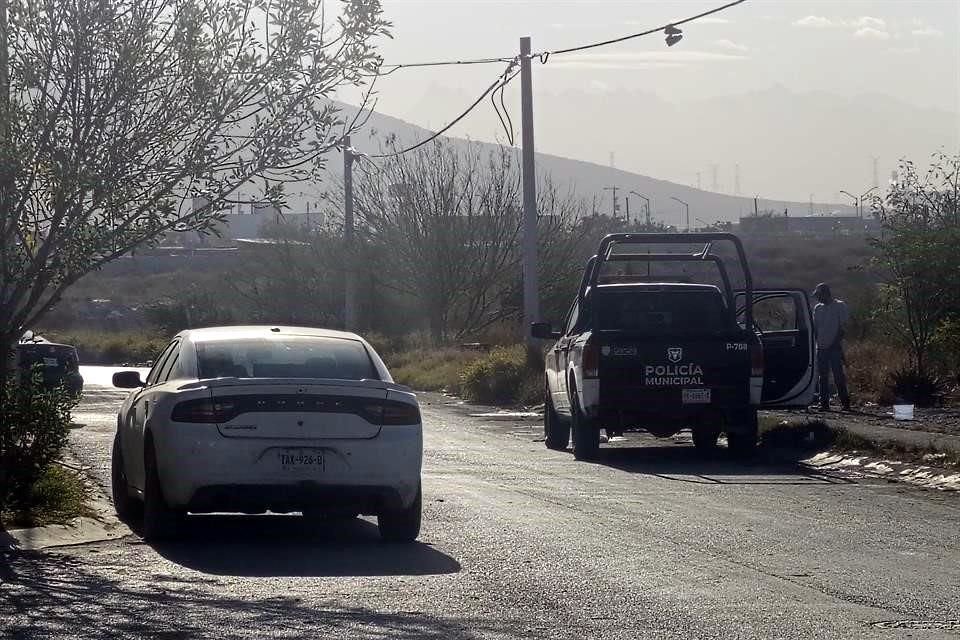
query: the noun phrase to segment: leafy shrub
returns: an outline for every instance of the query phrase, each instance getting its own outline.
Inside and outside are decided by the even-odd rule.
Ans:
[[[892,371],[888,377],[888,387],[890,392],[896,400],[914,404],[921,407],[928,407],[936,405],[941,401],[943,392],[943,385],[931,375],[922,373],[913,368],[905,368]]]
[[[531,392],[529,380],[531,372],[527,365],[524,346],[512,347],[499,347],[484,355],[463,369],[461,377],[464,394],[467,399],[476,402],[498,405],[512,405],[522,403]],[[542,383],[536,390],[537,395],[542,394]],[[537,378],[543,378],[541,373]]]
[[[25,508],[30,502],[32,489],[48,465],[59,457],[66,443],[71,416],[71,410],[75,402],[64,389],[44,389],[39,382],[39,378],[20,380],[14,378],[7,382],[0,399],[0,507]]]
[[[461,371],[482,356],[482,353],[451,349],[414,349],[414,350],[382,354],[393,377],[397,382],[421,391],[441,391],[456,395],[462,395]]]

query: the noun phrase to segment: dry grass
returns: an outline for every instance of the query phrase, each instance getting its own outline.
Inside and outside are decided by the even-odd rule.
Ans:
[[[40,331],[41,335],[52,341],[72,345],[77,348],[81,364],[142,364],[153,360],[169,342],[169,337],[153,331],[117,331],[75,330],[73,331]]]
[[[500,347],[488,352],[450,348],[440,349],[419,348],[382,354],[395,381],[421,391],[440,391],[463,397],[476,402],[501,406],[529,406],[541,403],[543,398],[542,370],[534,371],[526,367],[524,346],[519,345]]]
[[[851,394],[857,401],[870,402],[882,405],[891,405],[895,401],[890,384],[890,374],[896,370],[901,369],[909,362],[909,357],[904,350],[874,341],[849,342],[845,350],[847,364],[846,369]]]
[[[416,349],[387,354],[383,356],[392,375],[397,382],[422,391],[441,391],[461,396],[463,390],[460,372],[481,358],[484,353],[449,348],[447,349]]]

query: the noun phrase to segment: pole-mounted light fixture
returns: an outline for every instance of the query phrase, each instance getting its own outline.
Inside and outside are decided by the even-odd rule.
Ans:
[[[671,47],[683,39],[682,30],[673,25],[668,25],[664,30],[666,37],[665,41],[668,47]]]

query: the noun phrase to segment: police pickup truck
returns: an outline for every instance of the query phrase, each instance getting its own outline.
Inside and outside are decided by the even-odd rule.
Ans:
[[[814,348],[811,310],[804,290],[755,290],[741,241],[735,235],[723,233],[687,234],[612,234],[603,239],[596,255],[588,262],[578,292],[559,331],[547,323],[536,323],[530,328],[535,338],[556,341],[546,354],[544,430],[546,447],[564,451],[571,439],[576,460],[590,460],[598,455],[601,428],[610,433],[644,430],[658,437],[669,437],[688,427],[697,449],[713,449],[724,432],[731,452],[745,457],[755,450],[758,437],[757,412],[760,407],[806,406],[812,401],[814,388]],[[693,283],[691,273],[704,275]]]

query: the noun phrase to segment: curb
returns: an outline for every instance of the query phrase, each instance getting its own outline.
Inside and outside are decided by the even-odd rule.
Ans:
[[[828,450],[798,461],[800,464],[814,472],[827,471],[852,474],[885,480],[889,482],[902,483],[925,489],[931,489],[947,492],[960,492],[960,472],[931,466],[881,458],[860,454]]]
[[[65,449],[64,454],[68,466],[83,475],[85,481],[91,489],[88,505],[94,515],[75,518],[68,523],[25,528],[0,529],[0,551],[32,551],[100,542],[119,539],[132,534],[127,525],[117,519],[111,500],[95,481],[90,477],[69,451]]]

